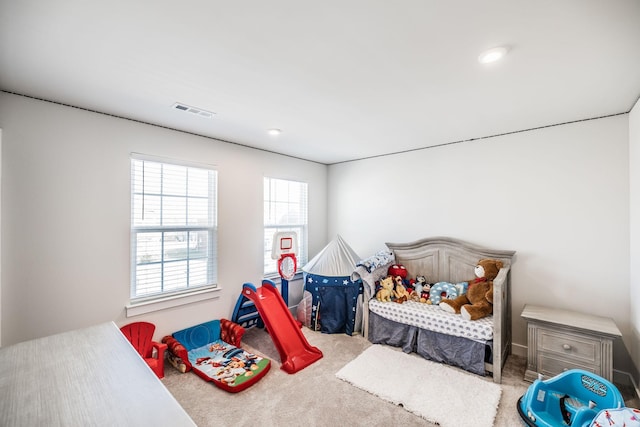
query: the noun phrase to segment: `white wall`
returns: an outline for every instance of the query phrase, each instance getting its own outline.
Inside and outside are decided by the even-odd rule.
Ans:
[[[630,184],[630,301],[632,301],[630,315],[631,331],[633,339],[630,351],[636,367],[640,368],[640,307],[637,302],[640,301],[640,100],[632,110],[629,115],[629,134],[630,148],[629,152]],[[636,384],[640,384],[640,375],[636,369],[635,378]]]
[[[141,316],[157,325],[156,338],[184,327],[208,320],[230,316],[244,282],[259,283],[262,278],[263,260],[263,179],[265,175],[306,181],[309,185],[309,254],[316,254],[326,243],[326,166],[166,129],[0,92],[0,126],[3,130],[2,163],[2,305],[0,310],[3,345],[112,320],[121,325],[138,318],[124,318],[129,295],[129,243],[130,207],[129,153],[136,152],[216,165],[219,172],[219,284],[223,289],[221,298]]]
[[[384,242],[407,242],[430,236],[451,236],[492,248],[517,251],[512,273],[514,351],[523,355],[527,342],[526,325],[519,315],[526,303],[583,311],[613,317],[628,342],[631,332],[629,317],[629,195],[628,116],[623,115],[594,120],[376,158],[329,166],[329,234],[340,233],[356,252],[364,257],[384,247]],[[619,342],[615,352],[618,367],[624,364],[625,350]]]
[[[133,319],[123,317],[129,291],[129,152],[137,152],[216,164],[220,172],[219,195],[220,208],[219,281],[223,289],[222,298],[142,316],[158,325],[157,336],[197,322],[230,315],[243,281],[259,282],[262,276],[262,177],[266,175],[309,181],[310,258],[325,246],[328,237],[340,234],[363,257],[383,247],[385,241],[403,242],[434,235],[453,236],[490,247],[517,250],[513,273],[513,322],[516,353],[526,347],[526,329],[519,313],[526,302],[586,311],[615,318],[637,367],[640,363],[640,311],[628,302],[640,299],[640,273],[637,261],[640,253],[640,227],[637,218],[640,211],[640,109],[637,105],[630,114],[338,165],[325,166],[169,130],[0,92],[1,174],[0,334],[3,345],[112,320],[121,325]],[[620,359],[624,348],[616,347],[616,368],[626,370]]]
[[[2,230],[1,226],[2,222],[2,160],[2,130],[0,127],[0,243],[2,242]],[[0,244],[0,347],[2,347],[2,255],[2,248]]]

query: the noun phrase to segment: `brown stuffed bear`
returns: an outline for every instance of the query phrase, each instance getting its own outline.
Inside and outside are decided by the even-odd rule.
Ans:
[[[451,313],[461,314],[466,320],[476,320],[492,314],[493,308],[493,282],[499,271],[503,266],[502,262],[498,260],[488,259],[483,259],[477,262],[474,272],[478,278],[468,281],[469,285],[467,293],[454,299],[445,299],[438,305],[444,310]]]

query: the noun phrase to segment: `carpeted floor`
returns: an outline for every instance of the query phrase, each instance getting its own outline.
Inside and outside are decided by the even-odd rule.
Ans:
[[[295,425],[316,426],[435,426],[401,407],[382,400],[339,379],[335,375],[339,370],[369,347],[370,343],[361,336],[348,336],[344,334],[324,334],[302,328],[310,344],[318,347],[325,355],[319,361],[292,375],[286,373],[280,369],[280,357],[268,334],[260,329],[254,328],[246,331],[242,347],[272,359],[272,370],[259,382],[247,390],[232,395],[201,379],[192,373],[181,374],[167,363],[163,383],[185,409],[198,426],[291,426]],[[522,426],[515,404],[530,384],[523,381],[526,362],[524,358],[512,355],[507,360],[503,376],[502,393],[494,425],[500,427]],[[403,366],[397,367],[389,366],[388,375],[411,375],[411,367]],[[482,396],[462,395],[460,399],[482,399]],[[461,418],[459,426],[469,425]],[[488,376],[485,381],[493,381]]]
[[[465,425],[477,427],[492,427],[500,400],[502,389],[500,385],[487,381],[477,375],[449,368],[440,363],[429,361],[417,354],[406,354],[399,348],[376,344],[369,347],[338,371],[337,377],[355,386],[391,403],[403,406],[406,410],[443,427],[460,427],[462,420],[468,421]],[[404,371],[410,375],[389,375],[387,371],[389,366],[406,367]],[[464,399],[459,396],[482,396],[482,399]]]
[[[272,359],[272,369],[263,379],[252,387],[240,393],[230,394],[201,379],[192,373],[181,374],[170,365],[166,364],[164,384],[199,426],[284,426],[295,425],[318,426],[386,426],[391,425],[414,426],[430,426],[434,425],[396,405],[384,401],[339,379],[335,375],[341,368],[356,357],[372,344],[360,336],[349,336],[342,334],[324,334],[303,328],[304,333],[310,343],[323,351],[324,357],[317,362],[291,376],[280,369],[279,355],[268,334],[260,329],[255,328],[247,331],[243,340],[243,347]],[[507,362],[502,387],[502,395],[495,421],[496,426],[517,426],[520,422],[515,406],[518,398],[525,392],[528,385],[522,381],[525,364],[525,359],[513,356]],[[411,375],[411,367],[389,367],[389,375]],[[477,396],[460,396],[461,399],[482,398]],[[462,419],[460,426],[466,425]],[[424,396],[425,402],[430,397]]]

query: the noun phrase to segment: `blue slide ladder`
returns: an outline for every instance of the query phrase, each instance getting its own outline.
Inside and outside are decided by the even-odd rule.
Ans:
[[[261,318],[254,303],[248,298],[242,294],[241,294],[238,299],[235,306],[231,320],[235,323],[238,324],[247,329],[257,326],[260,328],[264,328],[264,323]]]
[[[256,326],[260,328],[264,328],[264,323],[260,316],[254,303],[242,293],[241,294],[236,303],[231,320],[235,323],[240,325],[246,329]],[[285,279],[281,279],[281,294],[286,305],[288,306],[288,280]]]

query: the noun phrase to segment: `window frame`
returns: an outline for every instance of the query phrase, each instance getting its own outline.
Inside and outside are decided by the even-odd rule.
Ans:
[[[197,294],[205,294],[209,291],[214,291],[219,289],[217,281],[218,271],[217,243],[218,237],[218,172],[213,165],[178,160],[133,153],[130,156],[130,196],[131,200],[130,217],[130,304],[127,308],[127,312],[134,306],[146,305],[159,301],[175,300],[176,298],[189,297],[193,301],[196,294],[196,300],[212,298],[217,296],[197,297]],[[163,182],[166,165],[172,168],[186,168],[187,172],[192,169],[207,173],[208,187],[207,197],[189,195],[187,182],[184,195],[177,196],[165,191],[161,184],[161,190],[153,195],[161,200],[159,217],[163,219],[163,198],[178,197],[184,197],[186,206],[195,199],[206,200],[208,225],[193,225],[188,223],[194,219],[186,212],[184,224],[170,224],[136,225],[135,215],[141,213],[140,209],[136,209],[136,197],[143,196],[150,194],[136,189],[136,166],[141,162],[149,162],[160,166],[162,171],[159,181]],[[151,263],[159,265],[161,271],[160,276],[164,275],[165,266],[169,263],[186,262],[187,266],[186,277],[180,277],[186,281],[186,286],[180,286],[174,289],[165,289],[167,283],[164,277],[159,280],[160,292],[144,293],[139,291],[138,270],[142,264],[138,262],[138,236],[142,233],[160,233],[160,261]],[[165,251],[166,233],[186,233],[186,247],[187,253],[185,257],[167,260]],[[193,285],[189,276],[191,269],[190,262],[197,259],[206,260],[205,275],[205,283]],[[204,257],[191,256],[191,233],[203,233],[207,234],[206,252]],[[180,305],[190,301],[172,304],[168,306]],[[194,241],[199,242],[197,237]]]
[[[263,179],[263,211],[263,234],[264,241],[263,264],[263,273],[265,277],[278,277],[277,264],[277,260],[272,260],[271,256],[273,236],[278,232],[283,231],[293,231],[297,233],[298,242],[297,267],[296,273],[299,273],[308,260],[308,218],[309,184],[303,181],[264,176]],[[300,215],[303,221],[292,223],[267,223],[268,215],[266,211],[268,204],[273,208],[272,204],[275,203],[271,194],[267,194],[267,184],[271,190],[272,181],[277,181],[289,184],[295,184],[304,186],[304,190],[300,200],[294,202],[290,199],[286,199],[289,205],[296,204],[303,207]],[[266,269],[272,265],[273,269]]]

